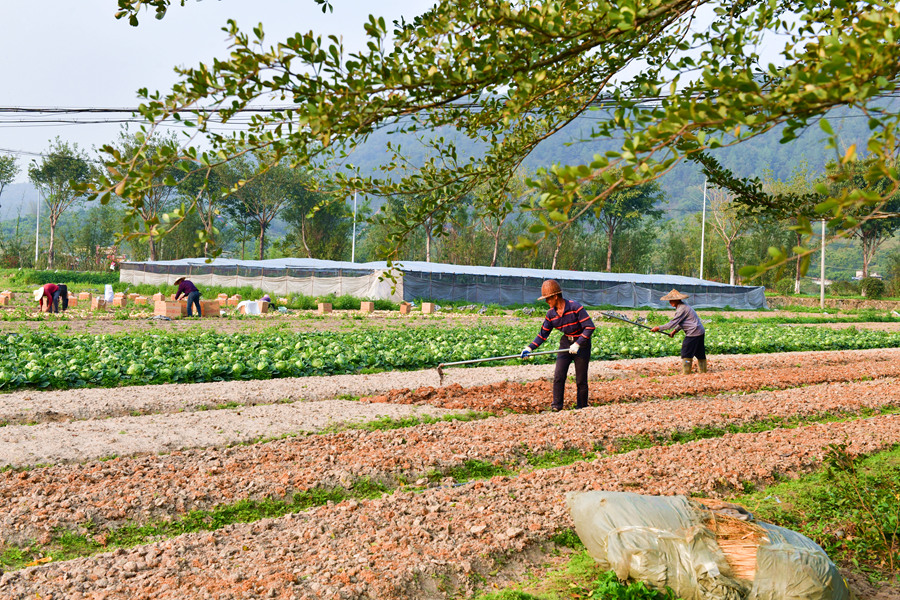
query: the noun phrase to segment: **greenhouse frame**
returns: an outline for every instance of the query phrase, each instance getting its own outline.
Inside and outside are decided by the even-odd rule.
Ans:
[[[396,302],[426,300],[438,302],[460,301],[476,304],[516,305],[534,303],[539,295],[542,281],[553,278],[559,281],[566,298],[590,306],[611,305],[621,307],[668,307],[659,298],[674,288],[691,296],[687,303],[697,308],[763,309],[767,307],[763,287],[732,285],[676,275],[590,272],[518,268],[468,266],[412,261],[359,263],[291,258],[254,261],[197,258],[174,261],[126,262],[120,264],[120,281],[131,284],[172,285],[177,278],[186,276],[199,286],[252,287],[273,295],[301,294],[312,297],[349,295],[369,300],[388,299]]]

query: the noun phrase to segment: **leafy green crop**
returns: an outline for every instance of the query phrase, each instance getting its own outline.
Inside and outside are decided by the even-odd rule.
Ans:
[[[375,330],[369,329],[347,332],[270,332],[239,334],[199,333],[187,339],[183,334],[56,335],[43,331],[0,335],[0,389],[10,390],[23,387],[62,388],[257,379],[428,368],[447,362],[519,353],[521,346],[532,339],[537,327],[497,326],[476,328]],[[900,347],[900,333],[750,325],[713,326],[707,334],[707,352],[721,354]],[[597,329],[593,339],[592,357],[605,360],[678,355],[681,341],[635,328],[614,327]],[[554,360],[552,355],[530,359],[545,362]],[[541,349],[556,348],[555,339]]]

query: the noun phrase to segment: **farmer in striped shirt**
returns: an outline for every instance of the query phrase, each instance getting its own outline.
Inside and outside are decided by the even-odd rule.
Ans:
[[[553,386],[553,400],[550,408],[555,411],[562,410],[565,385],[569,365],[574,361],[575,365],[576,391],[576,409],[588,407],[588,367],[591,349],[590,338],[596,328],[584,307],[578,303],[564,299],[559,283],[554,280],[548,280],[543,283],[539,300],[546,300],[550,306],[538,335],[521,353],[521,357],[525,358],[547,340],[553,329],[559,329],[562,333],[559,349],[569,349],[557,355]]]

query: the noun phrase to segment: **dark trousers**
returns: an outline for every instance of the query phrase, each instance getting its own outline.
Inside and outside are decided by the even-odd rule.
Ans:
[[[706,360],[705,343],[705,334],[698,336],[685,336],[682,344],[681,353],[681,359],[691,359],[695,357],[700,360]]]
[[[187,316],[193,316],[192,311],[192,306],[195,305],[197,310],[197,316],[202,316],[199,299],[201,294],[198,290],[194,292],[190,292],[187,296]]]
[[[68,294],[67,285],[63,284],[59,284],[59,290],[60,298],[62,302],[62,310],[65,311],[68,309]]]
[[[59,303],[61,292],[60,289],[53,293],[53,294],[49,304],[49,312],[54,313],[59,313]]]
[[[564,391],[568,370],[571,363],[575,362],[576,398],[576,408],[583,408],[588,406],[588,369],[591,346],[589,340],[581,345],[577,354],[573,355],[567,352],[557,354],[553,385],[553,400],[551,408],[555,410],[561,410],[563,406]],[[573,343],[564,335],[560,342],[560,349],[568,349]]]

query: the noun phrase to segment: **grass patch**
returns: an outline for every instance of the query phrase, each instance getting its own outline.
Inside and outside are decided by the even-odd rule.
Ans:
[[[582,550],[573,555],[563,567],[551,571],[539,580],[529,581],[516,588],[487,593],[476,596],[476,600],[673,600],[675,596],[671,592],[665,593],[653,590],[638,582],[626,583],[619,582],[614,572],[602,570],[586,551]]]
[[[536,454],[528,453],[526,459],[527,463],[531,466],[539,469],[550,468],[568,465],[578,461],[590,461],[597,457],[595,452],[586,452],[576,448],[568,448],[570,449],[555,450]]]
[[[495,416],[491,413],[472,411],[468,411],[464,413],[446,415],[439,417],[434,417],[426,415],[420,416],[410,416],[398,418],[388,417],[380,417],[376,419],[359,423],[347,423],[328,427],[322,430],[322,434],[335,433],[348,430],[385,431],[443,422],[451,422],[455,421],[466,422],[479,420]]]
[[[799,532],[816,541],[835,561],[867,574],[874,579],[891,579],[900,584],[900,492],[900,446],[865,457],[854,457],[847,454],[845,443],[830,446],[823,468],[796,480],[783,482],[734,500],[752,510],[760,518]]]

